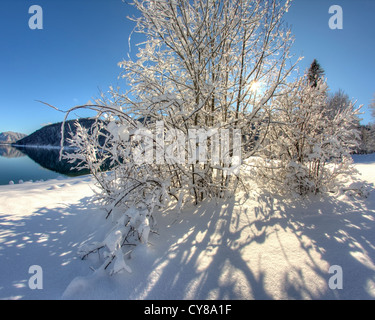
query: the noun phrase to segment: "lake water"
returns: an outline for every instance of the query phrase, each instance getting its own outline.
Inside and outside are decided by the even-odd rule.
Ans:
[[[0,145],[0,185],[8,185],[11,180],[17,185],[21,179],[23,182],[54,179],[60,176],[77,176],[90,173],[86,170],[79,171],[75,170],[71,170],[72,166],[65,160],[59,161],[59,149],[33,148],[15,148],[8,145]],[[367,155],[353,155],[353,159],[355,163],[375,163],[375,153]]]
[[[43,180],[54,179],[60,176],[75,176],[89,173],[85,170],[83,171],[71,170],[72,165],[65,160],[59,161],[59,149],[33,148],[15,148],[8,145],[0,145],[0,185],[7,185],[11,181],[18,184],[20,180],[25,182],[30,180],[34,181]]]

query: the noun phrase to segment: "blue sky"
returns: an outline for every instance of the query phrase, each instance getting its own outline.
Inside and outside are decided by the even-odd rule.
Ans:
[[[99,94],[99,89],[106,91],[109,86],[122,83],[118,78],[120,70],[116,64],[128,55],[128,36],[134,24],[125,17],[136,13],[133,7],[119,0],[2,0],[0,14],[0,131],[15,131],[30,134],[45,124],[61,121],[64,115],[35,101],[42,100],[63,109],[85,103]],[[298,65],[303,72],[309,66],[315,57],[325,70],[328,83],[332,91],[342,89],[352,98],[364,105],[363,123],[367,123],[371,120],[367,108],[375,89],[375,0],[295,0],[285,19],[291,27],[296,39],[293,52],[306,58]],[[332,4],[341,5],[344,15],[344,30],[331,30],[328,25],[330,15],[327,10]],[[30,5],[40,5],[43,10],[43,30],[31,30],[27,24],[31,16],[28,12]]]
[[[327,82],[332,92],[342,89],[352,99],[357,101],[357,105],[364,105],[362,110],[365,114],[361,115],[364,124],[375,120],[371,118],[368,106],[375,92],[375,0],[294,0],[290,11],[285,17],[295,36],[295,41],[293,49],[294,53],[304,57],[299,66],[302,71],[309,67],[312,61],[316,58],[325,71]],[[331,5],[340,5],[343,11],[343,30],[330,30],[328,22],[333,15],[328,13]]]

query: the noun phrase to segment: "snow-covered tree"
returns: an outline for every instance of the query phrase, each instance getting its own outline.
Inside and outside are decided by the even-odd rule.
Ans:
[[[355,126],[357,119],[358,109],[355,110],[352,103],[344,106],[332,117],[324,111],[327,105],[327,84],[322,80],[317,81],[317,86],[311,86],[308,78],[304,77],[286,87],[287,94],[281,95],[274,100],[275,110],[267,139],[267,146],[264,156],[266,160],[262,160],[258,173],[263,180],[271,185],[279,192],[291,192],[300,195],[323,192],[334,188],[338,175],[346,174],[352,170],[350,153],[358,146],[359,133]]]
[[[347,106],[351,104],[350,98],[349,97],[343,90],[339,89],[339,90],[333,93],[328,95],[327,108],[327,112],[329,117],[333,118],[341,109],[343,109],[347,108]]]
[[[361,154],[367,154],[375,152],[375,124],[369,124],[365,125],[361,125],[359,126],[360,136],[360,144],[358,148],[355,152]]]
[[[207,130],[218,129],[240,130],[249,138],[242,147],[244,157],[254,154],[259,146],[254,143],[254,137],[264,133],[256,130],[267,118],[270,100],[288,76],[294,65],[290,63],[289,49],[292,43],[291,33],[283,24],[282,17],[289,6],[289,1],[250,1],[208,0],[186,1],[138,1],[134,2],[142,15],[136,20],[137,25],[135,31],[145,35],[147,39],[140,50],[136,62],[129,59],[119,63],[123,70],[123,77],[127,80],[130,90],[125,94],[119,95],[129,114],[155,121],[163,121],[166,129],[180,130],[187,136],[189,129],[202,129]],[[231,189],[230,183],[234,180],[238,181],[238,177],[226,175],[227,165],[222,162],[214,166],[197,162],[184,169],[183,176],[187,176],[191,183],[195,204],[207,196],[219,196]],[[229,156],[233,155],[233,146],[228,149]]]
[[[295,64],[291,63],[289,51],[292,43],[292,34],[283,23],[282,16],[289,9],[290,1],[216,0],[179,1],[159,0],[134,1],[142,16],[134,19],[136,26],[134,31],[142,34],[146,41],[140,45],[136,61],[128,59],[118,63],[123,70],[122,75],[130,89],[126,92],[110,90],[108,101],[104,98],[91,108],[99,109],[99,115],[107,114],[112,120],[111,128],[117,132],[105,140],[112,146],[124,146],[124,142],[117,134],[118,126],[126,126],[125,130],[129,130],[128,125],[130,121],[132,130],[141,131],[146,128],[155,137],[156,124],[162,121],[166,132],[182,132],[186,137],[191,135],[189,130],[202,130],[208,133],[223,130],[229,130],[230,146],[225,139],[219,139],[221,150],[220,162],[214,164],[209,153],[206,162],[192,161],[187,164],[159,163],[158,170],[162,172],[162,176],[171,179],[171,189],[187,186],[181,179],[189,181],[186,194],[193,196],[195,204],[208,196],[222,196],[231,192],[239,179],[238,175],[228,175],[233,164],[223,160],[227,157],[231,158],[235,153],[234,138],[236,130],[246,136],[247,140],[239,146],[241,154],[245,158],[255,153],[264,137],[264,132],[259,129],[268,119],[271,98],[280,90],[280,85],[285,82]],[[197,141],[184,145],[187,155],[191,149],[196,147]],[[207,140],[208,148],[212,148],[216,138],[208,135]],[[156,137],[154,149],[162,147]],[[146,123],[135,122],[133,119],[147,119]],[[132,121],[128,119],[127,115],[132,115]],[[172,195],[179,198],[178,192]]]

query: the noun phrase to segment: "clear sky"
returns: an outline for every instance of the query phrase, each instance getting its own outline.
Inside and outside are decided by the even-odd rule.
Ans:
[[[62,109],[85,103],[98,95],[100,89],[104,91],[111,85],[122,85],[118,77],[120,70],[116,64],[128,55],[128,38],[134,24],[125,17],[136,13],[133,7],[119,0],[1,0],[0,25],[0,131],[15,131],[29,134],[46,124],[62,121],[64,115],[35,101],[42,100]],[[302,71],[309,67],[315,57],[324,69],[331,91],[341,89],[364,106],[363,124],[371,120],[367,107],[375,90],[375,0],[294,0],[290,12],[284,17],[291,27],[296,39],[293,51],[297,54],[305,57],[299,66]],[[343,30],[330,30],[328,23],[331,16],[328,11],[332,4],[340,5],[343,10]],[[31,30],[28,23],[31,16],[28,12],[31,5],[39,5],[43,10],[43,30]]]

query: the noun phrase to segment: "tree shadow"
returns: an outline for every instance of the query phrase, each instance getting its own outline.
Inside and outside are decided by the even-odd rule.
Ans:
[[[199,207],[185,212],[172,224],[174,219],[167,215],[161,218],[160,238],[151,240],[154,245],[154,257],[152,248],[148,251],[149,257],[144,262],[148,266],[135,271],[135,275],[124,276],[123,285],[128,285],[128,299],[329,299],[375,299],[375,293],[375,201],[373,191],[367,199],[357,198],[350,199],[332,195],[309,197],[300,202],[261,192],[251,204],[233,200],[212,205],[213,201],[204,203]],[[337,264],[343,268],[343,290],[329,288],[328,283],[331,276],[329,267]],[[162,237],[162,232],[168,229],[169,238]],[[136,283],[129,280],[133,276],[142,280]],[[133,256],[137,257],[136,249]]]
[[[300,299],[312,298],[319,299],[375,299],[375,196],[373,184],[367,184],[366,189],[371,190],[368,197],[363,197],[342,194],[313,196],[303,199],[300,202],[265,193],[258,194],[258,214],[267,217],[274,217],[260,223],[269,228],[268,221],[275,219],[281,221],[279,225],[282,229],[287,230],[294,234],[299,246],[306,255],[305,264],[298,266],[294,265],[289,272],[284,275],[283,285],[287,298]],[[329,273],[329,267],[337,264],[343,271],[343,289],[331,289],[328,285],[329,279],[334,275]],[[315,277],[321,285],[316,285],[311,280]],[[306,279],[308,273],[313,273],[314,277]],[[286,252],[290,248],[284,248]]]
[[[158,242],[158,251],[164,251],[163,255],[154,260],[151,271],[142,282],[137,285],[133,294],[128,298],[143,299],[249,299],[270,299],[271,297],[264,289],[262,273],[256,274],[248,266],[241,253],[242,249],[254,239],[250,237],[244,239],[242,234],[247,227],[239,224],[239,216],[233,213],[237,202],[231,201],[227,203],[219,203],[213,208],[208,201],[193,211],[185,212],[175,224],[171,225],[165,224],[159,228],[169,227],[169,239],[162,238],[165,243]]]
[[[20,216],[9,214],[0,213],[0,257],[1,261],[0,268],[0,299],[59,299],[72,278],[76,276],[77,271],[87,273],[86,266],[82,265],[77,256],[77,249],[81,242],[92,232],[91,225],[86,222],[91,214],[94,220],[97,215],[94,210],[98,210],[93,206],[91,197],[81,198],[78,203],[72,204],[61,203],[52,208],[42,207],[27,215]],[[41,265],[43,273],[43,289],[29,289],[28,281],[33,274],[28,272],[31,265]]]

